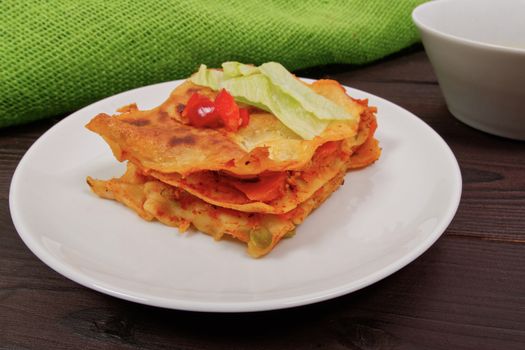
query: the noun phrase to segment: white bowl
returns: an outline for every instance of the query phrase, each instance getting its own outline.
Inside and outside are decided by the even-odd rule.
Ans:
[[[412,13],[413,20],[420,32],[425,49],[433,66],[450,112],[459,120],[477,129],[497,135],[525,141],[525,0],[437,0],[420,5]]]

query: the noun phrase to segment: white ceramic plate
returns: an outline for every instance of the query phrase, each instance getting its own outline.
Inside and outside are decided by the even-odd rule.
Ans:
[[[383,99],[355,89],[347,89],[356,98],[368,98],[379,110],[377,136],[384,150],[380,160],[366,169],[349,173],[343,186],[336,192],[299,227],[294,238],[282,241],[268,256],[256,260],[248,256],[243,245],[229,241],[215,242],[210,236],[196,232],[181,234],[175,229],[156,222],[145,222],[129,209],[114,201],[100,199],[91,192],[85,181],[87,174],[101,179],[120,175],[125,167],[114,159],[106,143],[97,135],[83,127],[98,112],[114,113],[118,107],[134,102],[142,109],[151,108],[161,103],[181,81],[174,81],[133,90],[102,100],[83,109],[62,120],[37,140],[22,159],[13,177],[10,193],[10,205],[13,221],[23,241],[42,261],[61,274],[85,286],[113,296],[141,303],[169,308],[200,311],[232,312],[277,309],[312,303],[342,295],[364,287],[389,275],[411,262],[433,244],[444,231],[455,214],[461,196],[461,177],[457,161],[446,143],[428,126],[409,112]]]

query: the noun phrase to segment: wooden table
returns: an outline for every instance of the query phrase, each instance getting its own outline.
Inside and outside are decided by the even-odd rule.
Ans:
[[[475,130],[459,122],[448,112],[431,66],[421,47],[417,46],[391,57],[365,67],[335,66],[306,70],[299,74],[316,78],[329,77],[387,99],[413,112],[438,132],[453,150],[461,167],[464,188],[460,207],[454,220],[439,241],[419,258],[395,274],[363,290],[329,301],[287,310],[242,314],[210,314],[168,310],[131,303],[87,289],[59,275],[36,258],[23,243],[13,227],[8,208],[9,184],[17,163],[31,144],[60,118],[0,130],[0,349],[102,349],[270,349],[525,349],[525,143],[492,136]]]

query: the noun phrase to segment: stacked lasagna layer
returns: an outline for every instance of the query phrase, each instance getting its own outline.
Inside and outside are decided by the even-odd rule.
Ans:
[[[341,185],[347,170],[365,167],[374,162],[381,153],[374,135],[376,127],[375,108],[368,106],[366,101],[351,99],[340,84],[331,80],[320,80],[308,85],[312,90],[358,116],[357,121],[333,120],[321,134],[309,140],[299,137],[272,114],[254,106],[238,104],[249,111],[249,122],[234,132],[225,128],[198,128],[190,124],[183,113],[190,97],[196,93],[214,99],[218,92],[188,81],[179,86],[163,104],[151,110],[141,111],[134,104],[121,108],[118,115],[99,114],[88,123],[87,128],[101,135],[110,146],[118,161],[127,161],[127,172],[121,177],[108,180],[98,180],[88,177],[87,181],[94,192],[101,197],[117,200],[135,211],[145,220],[156,220],[184,231],[191,226],[218,239],[226,235],[246,243],[250,256],[259,257],[269,253],[281,239],[292,235],[299,224]]]

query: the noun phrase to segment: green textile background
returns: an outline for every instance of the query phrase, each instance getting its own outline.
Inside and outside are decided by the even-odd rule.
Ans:
[[[118,92],[145,85],[187,77],[202,62],[213,68],[228,60],[258,64],[268,61],[278,61],[291,70],[333,63],[363,64],[377,59],[415,43],[419,38],[410,18],[411,10],[422,0],[350,0],[346,1],[312,0],[291,1],[281,0],[266,1],[248,0],[215,1],[105,0],[84,1],[72,0],[1,0],[0,5],[0,127],[22,123],[75,110],[85,105]]]

